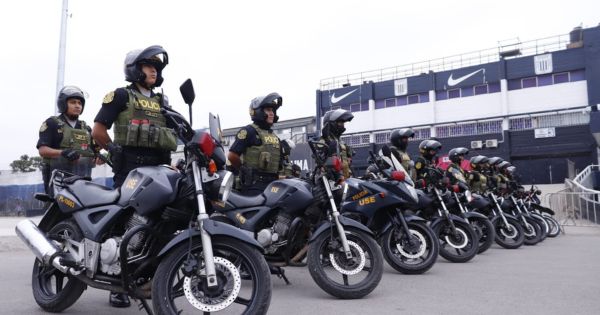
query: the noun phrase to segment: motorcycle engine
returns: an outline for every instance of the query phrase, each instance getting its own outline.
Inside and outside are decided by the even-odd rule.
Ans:
[[[121,274],[120,257],[119,253],[122,237],[115,236],[106,240],[105,242],[101,244],[100,257],[101,271],[109,275],[117,275]],[[139,252],[143,245],[145,240],[145,232],[138,232],[131,237],[127,248],[129,257],[134,255]],[[126,225],[126,231],[136,226],[147,223],[148,219],[137,214],[133,214]]]
[[[287,235],[291,222],[291,217],[284,213],[280,213],[275,219],[274,225],[270,228],[266,228],[261,230],[257,233],[257,240],[263,247],[267,253],[273,253],[280,247],[286,244],[287,242],[285,239]]]

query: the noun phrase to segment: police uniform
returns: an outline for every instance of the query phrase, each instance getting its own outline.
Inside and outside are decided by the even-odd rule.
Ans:
[[[42,160],[42,174],[46,193],[50,193],[48,190],[49,182],[52,171],[56,169],[82,176],[91,176],[91,168],[94,167],[95,146],[92,140],[91,133],[91,129],[83,120],[77,120],[75,126],[71,126],[63,114],[59,116],[52,116],[42,123],[39,132],[39,139],[36,146],[38,149],[43,146],[61,150],[71,149],[79,153],[80,157],[77,161],[72,162],[61,156],[54,158],[48,158],[44,157]]]
[[[352,158],[352,149],[341,140],[333,136],[327,137],[321,137],[319,142],[324,143],[328,145],[333,142],[337,142],[339,149],[339,156],[342,162],[342,174],[345,178],[349,178],[353,176],[351,168],[351,163],[350,159]]]
[[[250,124],[240,129],[236,135],[236,138],[229,151],[235,153],[240,156],[241,162],[241,167],[239,177],[241,184],[241,194],[254,195],[262,193],[269,183],[277,179],[283,164],[280,140],[273,132],[272,129],[264,129],[256,124]]]
[[[418,156],[415,162],[415,166],[416,178],[418,180],[424,180],[428,185],[431,178],[431,175],[429,169],[433,164],[431,160],[426,159],[422,156]]]
[[[482,173],[478,171],[473,171],[469,173],[468,178],[469,185],[471,188],[472,192],[480,194],[484,194],[487,191],[488,187],[488,178]]]
[[[458,182],[462,182],[463,183],[468,184],[467,180],[467,176],[463,169],[457,164],[455,163],[451,163],[448,167],[446,171],[447,176],[450,178],[452,184],[454,184]]]
[[[413,180],[416,179],[416,176],[414,168],[414,163],[407,152],[398,148],[397,147],[392,145],[390,148],[391,152],[402,165],[402,166],[405,170],[410,175]]]
[[[166,96],[152,92],[149,97],[144,95],[133,84],[123,88],[119,88],[107,94],[104,98],[102,106],[94,121],[101,123],[109,130],[114,123],[114,143],[120,145],[123,149],[121,155],[110,157],[113,162],[114,182],[115,187],[120,187],[130,171],[140,166],[154,166],[162,164],[170,164],[170,157],[171,151],[175,151],[177,147],[177,139],[171,121],[166,119],[160,111],[161,107],[168,106]]]

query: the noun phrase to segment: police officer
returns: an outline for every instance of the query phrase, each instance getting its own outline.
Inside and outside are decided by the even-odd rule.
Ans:
[[[414,137],[415,133],[411,128],[401,128],[393,131],[390,136],[390,141],[392,145],[390,148],[391,152],[402,165],[405,170],[406,170],[413,180],[416,178],[414,167],[414,163],[407,152],[407,148],[409,139]]]
[[[97,143],[108,150],[113,164],[114,179],[114,187],[120,187],[131,170],[141,166],[154,166],[162,164],[170,164],[170,155],[177,147],[177,141],[172,124],[161,112],[161,108],[169,107],[167,97],[161,93],[156,93],[152,90],[163,83],[162,71],[168,63],[168,54],[161,46],[154,45],[142,50],[135,50],[128,53],[125,59],[124,66],[125,80],[132,83],[125,87],[109,92],[104,98],[102,106],[96,117],[92,134]],[[111,139],[107,132],[114,125],[114,139]]]
[[[65,86],[60,91],[57,98],[57,105],[60,115],[51,117],[42,123],[39,132],[39,139],[37,143],[37,148],[42,159],[42,173],[45,190],[47,194],[51,193],[48,186],[52,171],[57,169],[82,176],[91,176],[91,169],[94,165],[95,146],[92,140],[90,127],[83,120],[79,120],[79,116],[82,114],[85,104],[84,92],[79,88],[75,86]]]
[[[451,162],[446,171],[446,173],[450,180],[452,184],[459,182],[467,184],[467,176],[461,165],[466,156],[469,152],[468,148],[462,147],[454,148],[449,151],[448,156]]]
[[[470,158],[470,164],[472,169],[473,170],[469,172],[468,177],[469,186],[471,187],[472,192],[476,193],[483,194],[487,191],[488,187],[488,179],[486,175],[488,164],[488,157],[481,155]]]
[[[423,184],[427,185],[431,183],[431,180],[439,180],[440,172],[436,170],[435,160],[438,153],[442,149],[442,144],[436,140],[429,139],[423,141],[419,144],[419,148],[420,156],[415,160],[416,179],[424,181]]]
[[[337,109],[326,112],[323,117],[323,125],[321,139],[320,137],[320,142],[327,144],[328,146],[337,145],[337,148],[329,148],[331,149],[335,149],[335,152],[339,152],[339,156],[342,161],[342,174],[344,178],[348,178],[352,176],[351,165],[353,153],[352,149],[341,140],[341,135],[346,131],[345,123],[351,121],[354,117],[350,111],[341,109]]]
[[[228,159],[234,172],[238,173],[241,184],[241,193],[247,195],[256,195],[262,193],[269,183],[279,178],[279,173],[282,168],[282,156],[280,140],[271,128],[273,124],[278,121],[277,110],[282,104],[282,97],[277,93],[272,93],[267,95],[254,98],[249,107],[249,112],[253,123],[241,128],[236,135],[236,139],[229,150]]]
[[[140,166],[154,166],[162,164],[170,164],[170,155],[177,147],[177,142],[171,121],[167,119],[161,112],[161,108],[169,106],[167,97],[161,93],[156,93],[152,90],[163,83],[162,71],[168,63],[168,54],[161,46],[156,45],[140,50],[135,50],[128,53],[125,58],[124,67],[125,80],[132,84],[109,92],[104,98],[102,106],[95,119],[92,135],[98,144],[109,151],[110,156],[113,166],[115,188],[122,185],[130,171]],[[112,306],[119,307],[127,307],[131,304],[127,295],[111,292],[109,301]],[[114,139],[111,139],[107,132],[114,125]]]

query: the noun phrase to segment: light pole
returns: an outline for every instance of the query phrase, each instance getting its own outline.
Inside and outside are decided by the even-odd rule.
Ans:
[[[66,31],[67,27],[68,7],[68,0],[63,0],[62,8],[61,13],[61,21],[60,38],[59,45],[58,64],[57,75],[56,88],[56,92],[55,96],[58,96],[59,91],[61,90],[64,85],[65,56],[66,46]],[[54,114],[58,114],[58,109],[56,103],[54,106]]]

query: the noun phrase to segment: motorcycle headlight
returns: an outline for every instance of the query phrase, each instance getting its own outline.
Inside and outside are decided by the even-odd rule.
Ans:
[[[466,191],[465,192],[465,196],[468,203],[471,203],[473,200],[474,199],[471,192],[468,190]]]
[[[232,172],[228,171],[226,171],[222,172],[224,173],[220,184],[218,197],[219,197],[220,202],[221,200],[224,204],[226,202],[228,198],[234,183],[234,177]]]

